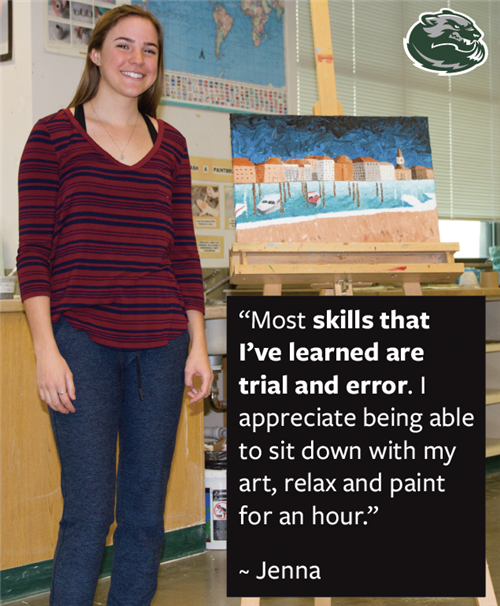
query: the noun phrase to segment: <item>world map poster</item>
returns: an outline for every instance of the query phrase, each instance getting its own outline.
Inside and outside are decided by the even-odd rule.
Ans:
[[[158,18],[164,30],[165,38],[165,85],[164,96],[167,101],[188,105],[203,106],[229,111],[240,111],[282,115],[287,113],[287,106],[283,23],[285,6],[284,0],[141,0],[132,0],[132,4],[140,5]]]

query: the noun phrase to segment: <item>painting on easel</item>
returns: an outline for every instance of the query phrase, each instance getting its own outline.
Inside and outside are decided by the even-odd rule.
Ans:
[[[231,114],[231,125],[236,233],[236,242],[438,242],[439,237],[434,178],[427,118],[415,117],[285,116]]]

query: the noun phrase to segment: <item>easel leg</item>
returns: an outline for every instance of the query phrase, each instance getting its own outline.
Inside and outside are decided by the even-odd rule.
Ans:
[[[404,293],[407,297],[412,295],[417,296],[422,296],[422,292],[420,283],[416,282],[415,283],[411,282],[403,282],[402,284]]]
[[[280,296],[282,291],[282,285],[280,284],[264,284],[263,295],[266,296]],[[248,605],[251,606],[253,605]]]
[[[476,598],[476,604],[479,606],[498,606],[491,578],[487,561],[486,562],[486,596],[483,598]]]
[[[282,288],[282,284],[264,284],[263,295],[266,296],[281,296]],[[260,606],[260,597],[256,597],[248,598],[242,597],[240,601],[240,606]]]

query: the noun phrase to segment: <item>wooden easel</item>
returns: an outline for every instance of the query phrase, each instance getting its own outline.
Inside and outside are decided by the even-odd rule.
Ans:
[[[383,243],[349,244],[281,243],[275,244],[253,243],[234,243],[230,252],[230,276],[232,284],[264,284],[264,296],[281,295],[284,284],[308,284],[313,288],[320,288],[320,295],[353,295],[352,282],[402,283],[404,295],[422,295],[421,282],[454,282],[464,271],[464,265],[454,262],[453,254],[459,249],[458,244],[443,243]],[[328,0],[310,0],[319,100],[313,108],[314,115],[343,115],[342,105],[337,100],[328,5]],[[477,606],[498,606],[496,600],[488,566],[486,561],[486,597],[476,598]],[[242,598],[239,606],[260,606],[260,597]],[[331,606],[331,598],[315,597],[313,606]]]
[[[454,262],[453,255],[459,248],[457,243],[280,243],[272,244],[250,243],[234,243],[230,252],[230,276],[232,284],[263,284],[265,295],[281,295],[283,285],[304,284],[320,290],[321,295],[352,295],[352,283],[402,283],[405,295],[422,295],[420,282],[454,282],[464,271],[464,264]]]

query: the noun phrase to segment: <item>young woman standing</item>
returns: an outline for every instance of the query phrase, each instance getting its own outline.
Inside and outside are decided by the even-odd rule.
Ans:
[[[21,162],[19,180],[20,211],[19,284],[34,343],[40,397],[47,403],[61,464],[61,484],[64,506],[54,561],[51,606],[92,606],[106,538],[116,513],[112,574],[107,606],[147,606],[155,595],[163,538],[165,497],[184,388],[193,403],[209,395],[212,378],[205,343],[203,283],[191,216],[190,166],[184,137],[175,129],[155,116],[163,86],[163,33],[156,18],[139,7],[125,5],[106,12],[98,21],[89,44],[84,73],[71,106],[39,121],[31,132]],[[116,442],[119,435],[119,466],[116,474]],[[201,389],[194,388],[193,376],[201,377]]]

